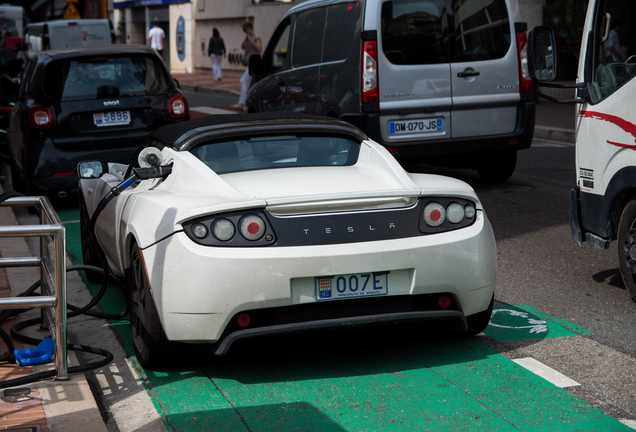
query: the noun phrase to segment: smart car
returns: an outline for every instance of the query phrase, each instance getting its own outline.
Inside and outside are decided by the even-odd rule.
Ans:
[[[150,132],[160,126],[189,119],[187,102],[162,60],[153,49],[144,46],[124,45],[82,47],[41,52],[30,59],[25,68],[17,101],[11,113],[9,124],[8,139],[14,189],[30,195],[66,196],[69,191],[77,188],[78,180],[76,169],[78,162],[89,159],[126,163]]]
[[[125,280],[130,300],[131,327],[136,357],[144,367],[162,363],[173,341],[212,344],[216,354],[224,355],[236,341],[253,337],[366,324],[436,321],[450,331],[471,335],[481,332],[490,321],[496,276],[496,246],[491,226],[475,191],[462,181],[438,175],[410,174],[404,170],[385,148],[345,121],[294,113],[265,113],[211,116],[160,128],[153,132],[129,165],[88,162],[80,164],[80,207],[84,257],[87,264],[99,264],[102,255],[111,273]]]

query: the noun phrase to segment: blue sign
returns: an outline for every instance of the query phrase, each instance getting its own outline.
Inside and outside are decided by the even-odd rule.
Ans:
[[[179,59],[182,63],[185,59],[185,22],[184,17],[180,16],[177,22],[176,31],[176,46]]]
[[[192,0],[129,0],[127,1],[115,2],[114,5],[115,8],[129,8],[138,7],[157,6],[173,4],[190,3]]]

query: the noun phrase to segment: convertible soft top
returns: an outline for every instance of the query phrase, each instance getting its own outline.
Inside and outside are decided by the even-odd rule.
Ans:
[[[242,136],[252,136],[262,134],[283,133],[316,133],[346,135],[361,141],[367,139],[366,134],[354,126],[339,119],[330,118],[292,112],[263,112],[265,113],[211,115],[197,119],[164,126],[157,129],[150,136],[180,151],[187,151],[201,139],[217,139]]]

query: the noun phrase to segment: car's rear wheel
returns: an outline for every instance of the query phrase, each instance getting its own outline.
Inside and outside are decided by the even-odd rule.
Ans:
[[[90,231],[90,220],[83,197],[82,199],[81,192],[79,197],[80,217],[80,229],[83,263],[87,265],[95,266],[103,269],[103,265],[101,257],[97,250],[97,246],[93,243]],[[97,283],[101,282],[103,278],[103,274],[91,271],[86,271],[85,274],[88,281],[92,283]]]
[[[484,331],[489,324],[493,309],[494,305],[494,294],[487,309],[481,312],[467,317],[468,328],[464,334],[467,336],[471,336],[476,335]]]
[[[517,158],[517,150],[505,150],[484,155],[481,159],[477,168],[478,173],[483,180],[490,182],[503,182],[510,178],[515,171]]]
[[[619,266],[622,279],[626,288],[631,296],[632,300],[636,301],[636,199],[632,199],[623,209],[620,219],[618,229],[618,238],[619,242],[618,249]]]
[[[163,331],[147,277],[142,255],[139,247],[134,245],[131,257],[131,265],[127,275],[127,287],[129,295],[129,303],[132,339],[135,354],[141,366],[150,368],[165,365],[170,359],[171,345]]]

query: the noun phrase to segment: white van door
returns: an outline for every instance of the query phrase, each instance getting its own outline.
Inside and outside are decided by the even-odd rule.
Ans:
[[[599,41],[584,45],[581,52],[585,59],[579,63],[578,79],[584,82],[589,93],[589,103],[579,105],[577,124],[577,180],[582,194],[604,195],[610,183],[624,167],[636,166],[636,97],[636,55],[628,52],[626,35],[632,34],[627,29],[628,22],[621,18],[630,16],[630,7],[634,8],[632,0],[607,0],[594,7],[588,8],[583,40]]]
[[[110,27],[108,20],[65,20],[61,21],[48,22],[48,29],[50,49],[56,49],[81,46],[108,44],[112,43],[112,39]]]
[[[410,142],[420,144],[428,139],[440,140],[450,138],[451,126],[451,71],[448,53],[448,23],[446,11],[447,3],[443,0],[395,0],[382,2],[367,2],[366,24],[371,20],[380,31],[378,37],[379,98],[381,119],[380,126],[383,139],[387,142]]]
[[[462,1],[454,0],[451,19],[454,27],[451,40],[451,70],[453,107],[451,136],[455,138],[513,133],[516,125],[517,111],[520,100],[520,81],[518,53],[514,24],[505,0],[488,0]]]

